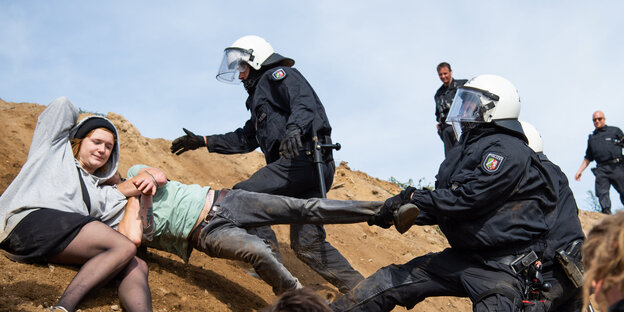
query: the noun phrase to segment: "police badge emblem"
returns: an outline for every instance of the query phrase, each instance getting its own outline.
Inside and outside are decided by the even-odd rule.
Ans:
[[[489,153],[484,159],[482,163],[482,165],[485,171],[489,173],[494,173],[498,171],[499,170],[504,159],[504,157],[500,155],[492,153]]]
[[[274,80],[279,80],[283,79],[286,75],[286,72],[281,68],[272,73],[272,78],[273,76]]]

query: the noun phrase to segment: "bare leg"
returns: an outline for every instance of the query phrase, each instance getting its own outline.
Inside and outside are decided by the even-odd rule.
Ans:
[[[77,305],[88,292],[116,275],[123,270],[134,257],[136,250],[135,245],[124,236],[101,222],[95,221],[87,224],[80,230],[78,234],[62,252],[49,258],[48,261],[61,264],[83,265],[68,286],[57,304],[65,308],[69,311],[74,311]]]

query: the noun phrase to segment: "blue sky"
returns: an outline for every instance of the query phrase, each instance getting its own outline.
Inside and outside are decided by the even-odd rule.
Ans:
[[[542,134],[546,153],[567,175],[580,207],[587,208],[587,190],[593,190],[594,177],[587,168],[580,183],[572,179],[584,156],[587,136],[593,129],[591,114],[598,109],[604,110],[609,125],[624,127],[624,106],[619,96],[619,76],[624,70],[622,37],[624,2],[613,1],[335,1],[33,1],[0,0],[0,98],[6,101],[46,103],[63,94],[84,110],[105,113],[110,111],[123,115],[146,137],[173,139],[183,134],[183,126],[199,134],[224,133],[243,125],[249,116],[244,105],[246,94],[242,86],[224,84],[214,79],[225,47],[243,35],[254,34],[266,38],[280,54],[294,58],[298,69],[306,76],[323,102],[333,127],[333,138],[344,146],[335,158],[349,162],[350,167],[386,180],[391,176],[403,181],[424,178],[426,183],[432,183],[443,156],[442,144],[435,131],[433,95],[440,84],[434,67],[441,61],[452,63],[455,78],[467,78],[486,73],[502,75],[513,82],[520,92],[522,103],[521,118],[535,125]],[[613,207],[621,208],[617,194],[612,192]]]

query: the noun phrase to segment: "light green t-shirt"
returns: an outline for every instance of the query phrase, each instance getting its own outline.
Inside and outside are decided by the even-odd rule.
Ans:
[[[197,184],[189,185],[183,184],[176,181],[168,181],[166,185],[158,189],[153,199],[153,210],[155,229],[152,241],[143,242],[146,246],[177,254],[186,262],[188,262],[192,248],[189,247],[187,238],[195,223],[199,216],[204,205],[209,187],[203,187]],[[141,168],[148,167],[144,165],[135,165],[128,170],[127,177],[130,178],[136,176]]]

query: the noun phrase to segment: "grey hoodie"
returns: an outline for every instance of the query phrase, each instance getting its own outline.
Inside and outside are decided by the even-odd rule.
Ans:
[[[94,175],[87,173],[74,158],[69,140],[74,136],[79,126],[89,118],[101,118],[109,122],[106,118],[98,116],[89,116],[76,125],[79,110],[65,97],[59,97],[50,103],[38,118],[27,160],[18,174],[0,198],[0,242],[4,240],[24,217],[40,208],[47,208],[93,216],[108,224],[116,223],[122,217],[127,198],[114,187],[99,184],[107,180],[116,172],[119,158],[119,137],[115,128],[116,144],[107,163],[107,170]],[[89,213],[83,199],[78,173],[79,171],[84,181],[90,197],[91,209]]]

